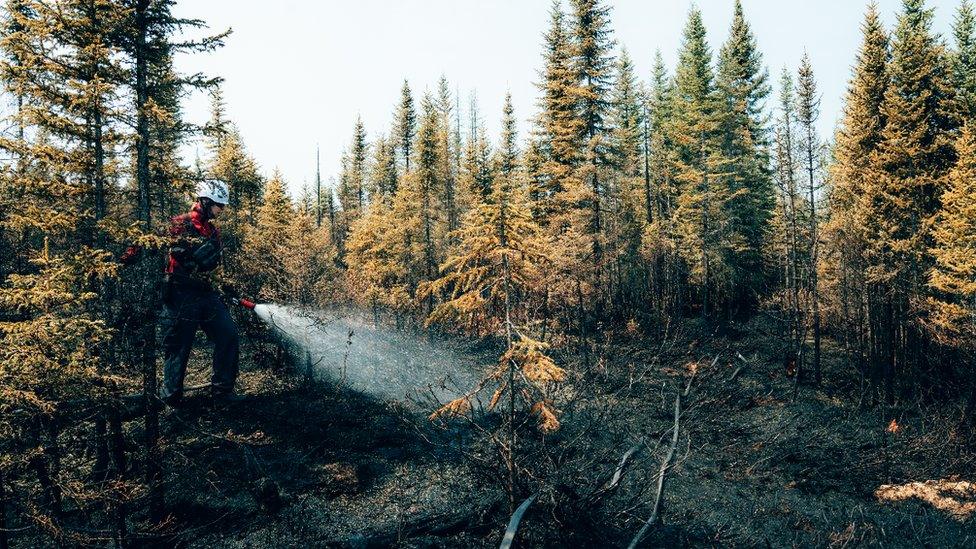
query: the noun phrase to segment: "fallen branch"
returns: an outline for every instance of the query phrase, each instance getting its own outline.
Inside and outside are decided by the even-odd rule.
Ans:
[[[514,541],[515,536],[521,520],[531,504],[538,497],[538,492],[523,501],[513,514],[509,522],[498,549],[509,549]]]
[[[730,378],[730,381],[734,381],[743,369],[749,365],[748,361],[738,352],[736,352],[736,356],[742,363],[742,365],[738,366]]]
[[[627,549],[634,549],[644,536],[651,526],[657,523],[659,519],[661,510],[666,478],[666,472],[670,468],[678,444],[679,434],[679,426],[681,406],[681,392],[675,397],[674,422],[672,440],[671,446],[662,463],[657,482],[657,489],[651,516],[647,520],[629,545]]]

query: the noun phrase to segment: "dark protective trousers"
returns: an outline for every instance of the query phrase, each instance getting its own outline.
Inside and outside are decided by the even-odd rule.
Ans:
[[[239,369],[239,337],[237,329],[225,305],[216,292],[177,286],[170,286],[163,300],[163,308],[160,321],[164,358],[164,378],[159,397],[167,401],[177,399],[182,396],[187,364],[197,329],[201,327],[214,346],[211,384],[215,391],[229,392],[233,390]]]

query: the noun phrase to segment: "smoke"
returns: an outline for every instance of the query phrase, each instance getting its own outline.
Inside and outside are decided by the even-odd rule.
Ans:
[[[484,371],[485,360],[455,343],[429,340],[426,336],[374,325],[361,313],[354,311],[309,311],[280,305],[259,304],[253,311],[291,345],[296,357],[317,375],[362,393],[386,400],[416,401],[427,402],[432,398],[442,402],[458,397],[472,389],[479,382]]]

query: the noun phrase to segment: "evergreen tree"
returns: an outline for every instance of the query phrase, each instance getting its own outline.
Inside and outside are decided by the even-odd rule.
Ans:
[[[400,152],[400,160],[403,164],[403,173],[409,172],[414,142],[417,130],[417,121],[412,94],[407,80],[405,80],[401,92],[401,98],[396,115],[396,119],[394,135]]]
[[[732,284],[736,288],[735,303],[751,307],[764,285],[762,254],[765,247],[765,230],[774,207],[772,184],[769,171],[768,132],[768,118],[764,111],[765,101],[769,94],[768,73],[762,66],[762,58],[749,25],[745,20],[741,2],[736,0],[729,38],[720,50],[717,65],[716,86],[724,113],[722,128],[723,152],[727,159],[728,183],[733,195],[727,207],[733,236],[737,243],[728,262],[732,270]]]
[[[442,228],[437,199],[442,188],[438,170],[440,164],[438,135],[440,119],[433,98],[427,94],[422,102],[422,115],[417,137],[416,167],[401,187],[402,192],[398,196],[398,203],[394,203],[394,217],[404,223],[405,238],[409,243],[410,288],[414,293],[419,286],[435,278],[441,257]],[[424,301],[427,315],[433,309],[434,295],[427,294]]]
[[[584,160],[579,169],[578,182],[582,187],[574,191],[573,198],[581,211],[576,223],[581,223],[580,230],[590,241],[592,269],[596,288],[603,289],[604,222],[602,201],[606,194],[606,183],[601,175],[601,169],[609,163],[609,140],[607,118],[609,112],[614,42],[611,38],[609,19],[610,8],[601,4],[600,0],[572,0],[574,49],[573,66],[576,79],[576,85],[566,90],[574,99],[576,114],[579,120],[580,139],[585,151]],[[602,307],[602,299],[597,299],[596,304],[598,308]]]
[[[519,163],[519,153],[517,141],[517,134],[516,121],[514,115],[514,109],[511,100],[511,93],[507,92],[505,98],[503,112],[501,134],[501,142],[496,154],[496,172],[506,177],[512,178]]]
[[[935,294],[930,300],[933,309],[932,324],[937,335],[950,345],[964,349],[970,353],[976,352],[976,275],[976,132],[968,125],[963,128],[956,145],[959,161],[950,173],[947,184],[941,198],[942,208],[938,215],[934,231],[934,245],[932,251],[935,262],[929,276],[929,283]]]
[[[546,249],[540,237],[540,227],[533,221],[527,194],[514,173],[500,168],[493,182],[491,196],[469,212],[460,231],[458,250],[441,265],[441,276],[421,291],[427,295],[446,294],[450,297],[433,309],[426,322],[456,326],[467,321],[469,332],[480,334],[504,333],[506,341],[506,350],[486,377],[496,387],[489,404],[489,410],[505,400],[505,442],[499,445],[507,474],[506,488],[513,508],[519,473],[516,464],[518,421],[516,413],[518,402],[524,403],[539,417],[539,429],[550,433],[560,427],[550,396],[550,386],[565,379],[566,373],[545,354],[546,345],[528,335],[530,303],[538,300],[543,278],[541,273],[547,261]],[[470,399],[481,389],[482,383],[468,394],[446,404],[432,414],[431,418],[460,414],[471,408]],[[511,119],[511,104],[506,102],[505,120]]]
[[[951,57],[951,76],[952,86],[956,93],[955,112],[957,119],[956,123],[960,125],[976,120],[976,19],[971,2],[967,0],[963,0],[959,6],[953,27],[953,32],[955,47]]]
[[[711,62],[711,52],[705,40],[705,31],[699,10],[692,8],[685,28],[675,78],[673,114],[669,132],[675,142],[676,179],[679,185],[675,214],[677,248],[687,266],[690,282],[700,291],[702,316],[707,317],[713,302],[724,302],[728,294],[729,267],[726,261],[733,249],[741,249],[743,242],[733,240],[726,208],[731,197],[726,180],[727,161],[722,155],[720,125],[722,120],[715,90]]]
[[[644,97],[633,70],[633,66],[627,50],[623,49],[616,63],[616,76],[613,88],[610,113],[611,143],[615,173],[609,180],[606,205],[609,225],[607,230],[608,246],[615,260],[610,266],[613,285],[617,290],[614,299],[618,306],[628,309],[627,314],[633,314],[632,304],[640,303],[644,288],[645,272],[643,261],[640,257],[641,241],[644,225],[643,215],[645,211],[643,187],[650,182],[642,179],[643,111]]]
[[[580,141],[579,137],[582,133],[582,122],[576,115],[576,98],[570,91],[577,85],[573,64],[573,48],[567,24],[559,0],[553,0],[550,12],[550,27],[544,35],[544,67],[541,72],[541,81],[537,86],[541,93],[535,130],[538,136],[542,158],[539,163],[538,174],[534,176],[539,182],[538,199],[541,203],[541,223],[546,224],[556,209],[555,198],[574,185],[571,181],[574,170],[581,158]]]
[[[644,179],[644,215],[646,223],[641,239],[641,253],[651,265],[650,287],[652,311],[655,323],[660,326],[666,325],[666,317],[677,312],[676,302],[681,292],[678,286],[682,284],[676,245],[677,240],[674,211],[677,203],[677,167],[675,162],[676,146],[671,134],[674,114],[674,84],[668,73],[659,50],[655,57],[647,103],[646,136],[646,173]]]
[[[453,231],[458,228],[460,221],[460,206],[457,199],[457,178],[455,157],[459,153],[452,147],[452,101],[447,79],[442,75],[438,83],[438,94],[436,100],[437,109],[440,116],[440,120],[438,140],[440,149],[439,154],[440,161],[439,174],[443,189],[441,201],[446,217],[448,231]]]
[[[642,118],[641,96],[631,59],[625,47],[616,63],[616,76],[612,96],[611,123],[613,139],[614,164],[627,177],[636,177],[640,170]]]
[[[805,305],[802,301],[802,268],[807,255],[803,253],[802,233],[803,229],[802,197],[799,185],[800,157],[799,137],[796,121],[796,101],[793,82],[790,72],[784,68],[781,78],[779,101],[779,114],[775,129],[775,161],[779,211],[773,222],[779,236],[773,250],[782,270],[783,307],[787,313],[786,348],[784,364],[787,371],[792,371],[797,381],[801,378],[805,352]]]
[[[343,186],[340,198],[344,214],[347,218],[347,224],[361,215],[366,203],[366,166],[368,151],[368,146],[365,129],[362,123],[361,118],[357,117],[349,149],[343,181]]]
[[[813,366],[815,383],[819,385],[821,381],[821,335],[820,290],[818,269],[820,244],[819,211],[819,195],[822,188],[821,173],[822,146],[815,125],[820,115],[819,108],[820,100],[808,55],[804,55],[798,70],[797,81],[796,113],[800,136],[799,151],[805,174],[806,213],[808,226],[806,247],[808,247],[807,282],[811,303],[811,317],[814,340]]]
[[[870,241],[866,228],[869,211],[868,190],[874,183],[867,164],[877,150],[886,121],[882,105],[889,84],[888,65],[890,54],[888,36],[883,27],[875,4],[869,4],[862,27],[863,37],[846,97],[843,119],[836,133],[829,191],[830,216],[826,229],[830,258],[829,282],[835,289],[832,293],[835,297],[834,309],[845,325],[842,331],[849,359],[861,373],[867,371],[864,362],[870,350],[868,329],[866,304],[868,287],[866,250]],[[874,387],[879,378],[879,370],[873,369],[871,378]]]
[[[390,205],[397,189],[397,173],[395,157],[395,144],[381,135],[375,141],[373,162],[370,174],[370,181],[369,194],[372,202],[383,201]]]
[[[241,254],[248,258],[248,290],[257,298],[263,301],[286,301],[289,297],[287,289],[291,286],[289,265],[281,259],[289,257],[294,247],[292,227],[294,210],[280,173],[276,170],[265,186],[262,203],[258,209],[255,227],[247,234]]]
[[[876,347],[871,354],[885,373],[887,396],[891,400],[895,373],[924,359],[924,342],[919,324],[920,312],[915,304],[924,302],[924,276],[932,264],[927,252],[931,237],[931,229],[945,175],[954,160],[954,151],[946,133],[949,129],[947,68],[943,47],[931,31],[932,14],[922,0],[905,0],[892,43],[892,59],[888,66],[890,81],[881,106],[886,121],[877,150],[871,160],[873,184],[866,189],[869,202],[868,217],[865,221],[868,246],[868,280],[872,290],[869,303],[869,320]]]

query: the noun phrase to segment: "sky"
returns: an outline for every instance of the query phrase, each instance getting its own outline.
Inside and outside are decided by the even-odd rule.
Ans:
[[[277,168],[296,197],[303,184],[314,185],[317,146],[321,152],[322,184],[338,174],[342,150],[348,146],[357,117],[361,117],[370,138],[389,131],[404,79],[408,80],[417,104],[425,91],[434,92],[442,74],[460,98],[463,121],[471,94],[476,92],[480,113],[493,140],[497,140],[504,95],[510,90],[522,138],[528,134],[539,94],[536,85],[542,65],[542,36],[548,26],[551,0],[277,0],[180,0],[174,9],[177,15],[205,20],[213,33],[232,29],[224,47],[212,53],[179,56],[177,70],[222,77],[228,117],[238,126],[246,146],[268,176]],[[742,0],[746,20],[751,25],[775,90],[768,102],[772,109],[782,69],[795,71],[804,52],[809,54],[822,95],[820,134],[829,138],[842,111],[844,95],[861,38],[860,27],[868,0]],[[643,82],[649,79],[655,51],[659,49],[672,73],[688,13],[694,4],[700,8],[714,55],[727,37],[734,4],[732,0],[609,0],[613,35],[618,49],[626,47]],[[949,40],[959,0],[929,0],[928,5],[935,9],[934,30]],[[184,99],[187,120],[203,122],[209,117],[209,97],[199,92]],[[887,29],[893,29],[901,0],[876,0]],[[206,155],[202,146],[189,146],[187,156]]]

